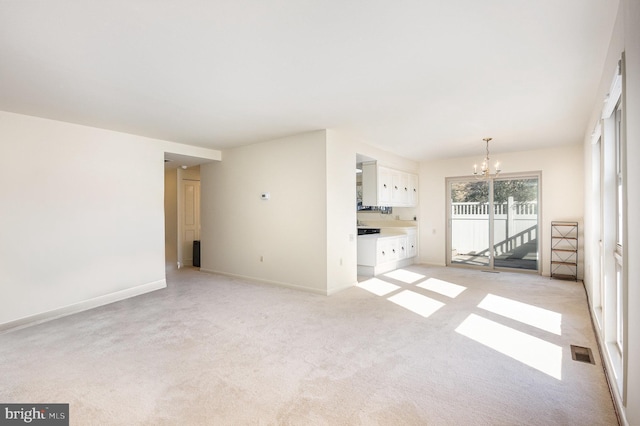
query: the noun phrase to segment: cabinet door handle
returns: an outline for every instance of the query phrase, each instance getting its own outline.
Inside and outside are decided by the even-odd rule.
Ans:
[[[393,186],[395,187],[393,188],[397,190],[399,188],[397,186]]]
[[[382,250],[382,255],[385,256],[386,255],[384,250],[383,252]]]
[[[408,188],[406,187],[403,189],[406,191],[408,191]]]
[[[387,184],[383,184],[383,186],[386,190],[387,187]]]
[[[395,253],[396,252],[395,249],[392,249],[392,252]]]

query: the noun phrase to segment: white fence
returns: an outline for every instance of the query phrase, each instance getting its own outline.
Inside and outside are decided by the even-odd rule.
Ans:
[[[494,246],[498,255],[508,252],[522,245],[537,239],[538,206],[536,202],[517,203],[510,197],[508,202],[498,204],[494,204]],[[488,255],[489,245],[489,203],[467,203],[452,203],[452,250],[458,254],[479,254]]]

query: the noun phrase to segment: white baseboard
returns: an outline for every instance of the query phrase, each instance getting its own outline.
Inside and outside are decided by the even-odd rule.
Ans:
[[[418,262],[417,263],[417,264],[425,266],[440,267],[447,267],[447,264],[445,263],[437,263],[422,261]]]
[[[216,274],[251,281],[274,285],[313,293],[323,295],[327,295],[327,292],[324,290],[311,288],[293,284],[270,280],[263,279],[239,274],[236,274],[219,271],[200,268],[200,272]]]
[[[0,334],[31,326],[63,317],[119,301],[164,288],[167,286],[166,279],[163,279],[134,287],[79,302],[59,308],[0,324]]]
[[[327,289],[326,295],[328,296],[332,295],[349,288],[357,286],[358,282],[356,280],[355,282],[332,288],[328,290]]]

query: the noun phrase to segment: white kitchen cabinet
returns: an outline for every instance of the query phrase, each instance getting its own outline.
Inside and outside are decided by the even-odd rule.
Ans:
[[[418,175],[414,174],[408,174],[408,202],[409,206],[418,206]]]
[[[393,176],[390,169],[382,168],[378,168],[375,173],[377,176],[377,183],[372,186],[373,192],[375,192],[380,206],[391,206],[393,198]]]
[[[387,207],[392,205],[392,175],[391,170],[383,167],[378,167],[375,161],[362,164],[362,203],[366,206],[382,206]]]
[[[405,266],[412,264],[417,253],[416,241],[417,241],[415,229],[406,233],[391,235],[378,234],[362,235],[358,237],[357,259],[359,275],[375,275],[383,273]]]
[[[383,263],[396,261],[401,258],[401,243],[398,237],[388,237],[384,238],[379,238],[377,250],[376,264],[383,264]]]
[[[417,256],[417,236],[415,232],[407,235],[406,250],[406,256],[407,258],[411,258]]]
[[[409,206],[408,179],[408,173],[403,172],[394,170],[391,172],[392,176],[392,206]]]
[[[399,207],[413,207],[417,206],[417,175],[381,166],[374,162],[370,162],[362,164],[362,185],[363,205],[368,206]]]

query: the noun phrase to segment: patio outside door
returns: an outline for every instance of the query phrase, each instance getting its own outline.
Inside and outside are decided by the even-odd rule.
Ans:
[[[489,198],[490,190],[490,181],[486,180],[481,181],[473,180],[449,181],[450,208],[449,229],[450,238],[449,263],[473,266],[492,267],[491,262],[490,224],[491,218],[490,202]]]
[[[538,208],[540,175],[530,176],[507,176],[496,179],[480,180],[465,178],[452,178],[447,181],[449,204],[448,221],[449,225],[447,265],[463,265],[480,267],[484,269],[509,268],[539,271],[539,241],[538,237],[539,223]]]

